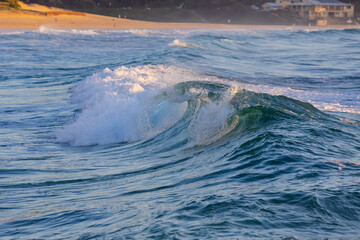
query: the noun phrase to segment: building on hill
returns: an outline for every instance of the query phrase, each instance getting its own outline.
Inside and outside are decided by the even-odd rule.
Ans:
[[[307,17],[310,19],[325,18],[329,17],[336,18],[354,18],[354,6],[351,4],[343,3],[337,0],[304,0],[300,2],[288,5],[289,9],[294,12],[298,13],[301,17]],[[283,0],[275,0],[280,2]]]
[[[305,20],[310,21],[318,21],[323,24],[329,21],[339,20],[342,21],[354,18],[354,5],[346,3],[341,2],[337,0],[277,0],[273,3],[277,6],[282,5],[277,9],[287,9],[295,13]],[[278,10],[276,9],[271,9],[267,8],[270,3],[266,3],[262,5],[264,10]]]
[[[297,4],[302,2],[302,0],[276,0],[275,2],[282,5],[284,7],[294,4]]]
[[[262,9],[268,11],[278,10],[283,8],[283,5],[277,3],[271,2],[267,2],[262,5]]]

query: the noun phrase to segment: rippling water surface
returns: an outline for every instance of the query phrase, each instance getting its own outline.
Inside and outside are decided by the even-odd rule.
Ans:
[[[299,239],[358,239],[360,222],[360,29],[334,30],[254,29],[232,30],[203,30],[61,31],[43,27],[35,31],[0,31],[0,239]]]

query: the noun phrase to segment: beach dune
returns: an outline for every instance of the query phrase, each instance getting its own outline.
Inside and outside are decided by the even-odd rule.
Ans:
[[[99,15],[75,12],[57,8],[53,8],[35,4],[27,4],[20,2],[21,9],[17,11],[0,11],[0,29],[19,29],[30,30],[37,29],[42,26],[59,29],[151,29],[174,28],[232,28],[236,25],[214,24],[192,23],[168,23],[150,22],[103,16]]]

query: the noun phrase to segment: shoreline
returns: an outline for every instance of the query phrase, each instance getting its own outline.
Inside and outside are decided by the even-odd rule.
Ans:
[[[74,12],[67,10],[56,8],[49,8],[41,5],[33,4],[25,4],[21,2],[21,10],[14,11],[4,10],[0,10],[0,30],[36,30],[43,26],[48,28],[65,30],[69,29],[82,30],[88,29],[99,30],[111,30],[142,29],[250,29],[262,29],[266,28],[273,29],[347,29],[360,28],[360,25],[341,25],[319,26],[309,26],[273,25],[250,25],[228,24],[204,23],[190,23],[168,22],[152,22],[126,19],[79,12]]]

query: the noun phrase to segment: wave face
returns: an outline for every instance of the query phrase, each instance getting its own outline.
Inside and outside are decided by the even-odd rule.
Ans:
[[[0,238],[11,239],[278,239],[357,239],[360,216],[359,172],[360,168],[360,110],[359,29],[336,30],[256,29],[230,30],[169,30],[85,31],[57,30],[43,27],[35,31],[0,32],[0,60],[8,64],[0,64],[0,127],[0,192]]]

